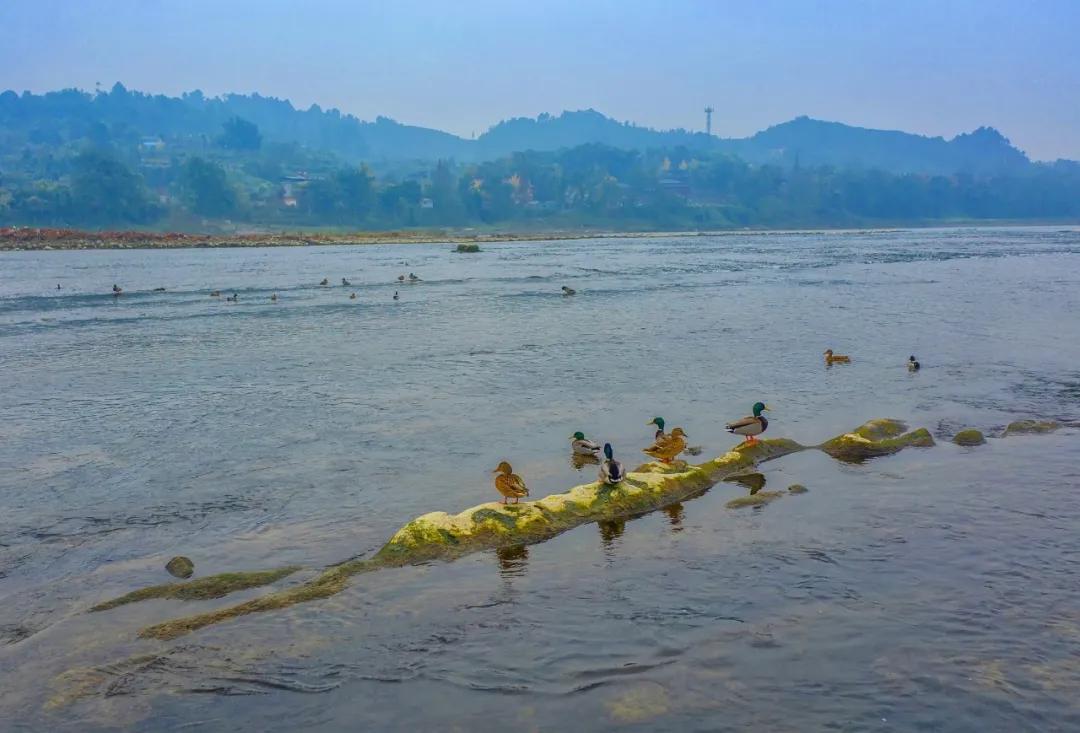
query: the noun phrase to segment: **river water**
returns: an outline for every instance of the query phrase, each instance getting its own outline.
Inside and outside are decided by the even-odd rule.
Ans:
[[[4,252],[0,254],[0,713],[4,730],[352,731],[357,730],[1077,730],[1080,717],[1080,229],[1055,227],[707,236],[490,244],[473,256],[435,245],[151,251]],[[709,458],[735,445],[722,426],[760,400],[771,404],[769,435],[817,443],[879,416],[930,428],[939,444],[852,466],[813,451],[761,465],[768,490],[804,483],[810,492],[754,509],[725,508],[748,488],[725,481],[693,501],[622,523],[587,524],[542,544],[359,576],[339,596],[212,626],[169,643],[138,639],[142,626],[255,598],[264,588],[205,602],[154,600],[87,615],[88,606],[134,589],[171,580],[162,567],[176,553],[192,557],[197,575],[302,564],[296,583],[320,567],[374,552],[403,522],[431,510],[456,511],[495,498],[490,471],[508,459],[538,497],[592,480],[596,468],[574,469],[567,456],[572,431],[612,442],[624,463],[637,464],[655,414],[684,429]],[[991,435],[1021,417],[1054,418],[1066,427],[1049,435],[1006,437],[969,450],[949,443],[951,432],[972,425]],[[827,346],[852,355],[853,364],[825,369],[821,354]],[[903,366],[911,353],[924,364],[914,375]],[[423,279],[410,286],[395,279],[410,271]]]

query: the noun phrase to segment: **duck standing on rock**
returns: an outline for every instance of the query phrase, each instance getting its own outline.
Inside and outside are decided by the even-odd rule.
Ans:
[[[601,463],[599,474],[599,480],[603,483],[609,485],[615,485],[621,483],[626,476],[621,463],[614,459],[612,447],[610,443],[605,443],[603,450],[606,459]]]
[[[529,496],[529,491],[521,477],[513,473],[512,466],[504,460],[498,466],[493,473],[497,474],[494,481],[495,487],[504,498],[502,503],[507,504],[509,498],[514,498],[516,505],[521,497]]]
[[[831,348],[825,351],[824,353],[826,365],[830,366],[835,363],[846,364],[851,362],[850,356],[845,355],[835,354]]]
[[[915,355],[910,355],[907,365],[909,371],[918,371],[922,368],[918,360],[917,362]]]
[[[580,455],[592,455],[598,457],[600,450],[599,444],[585,438],[585,436],[582,432],[578,431],[571,436],[571,445],[573,453]]]
[[[681,427],[676,427],[671,433],[657,438],[652,446],[642,451],[666,464],[671,464],[675,458],[686,449],[686,435]]]
[[[758,402],[753,405],[752,415],[727,424],[726,428],[728,432],[746,437],[745,444],[752,444],[757,442],[756,436],[762,434],[768,428],[768,420],[761,413],[770,409],[764,403]]]

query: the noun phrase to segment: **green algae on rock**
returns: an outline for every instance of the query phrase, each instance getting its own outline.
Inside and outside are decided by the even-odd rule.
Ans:
[[[1055,431],[1062,426],[1059,422],[1052,420],[1042,420],[1024,419],[1015,421],[1009,423],[1004,432],[1003,437],[1015,434],[1041,434]]]
[[[262,571],[226,573],[210,576],[193,581],[160,585],[144,588],[96,605],[91,608],[91,612],[103,611],[127,604],[144,600],[163,598],[169,598],[181,600],[204,600],[222,597],[236,591],[270,584],[299,570],[298,565],[274,570]]]
[[[986,441],[982,432],[977,429],[969,428],[960,431],[955,434],[952,440],[956,445],[968,447],[983,445]]]
[[[194,571],[194,565],[190,558],[183,556],[175,556],[165,566],[166,571],[175,577],[186,579],[191,577]]]
[[[581,524],[622,519],[672,505],[698,495],[725,478],[748,470],[756,464],[808,449],[793,440],[774,438],[740,445],[714,459],[695,466],[681,461],[670,464],[650,463],[628,473],[626,481],[614,487],[594,482],[530,502],[506,505],[491,501],[453,515],[436,511],[407,522],[371,559],[355,560],[331,567],[307,582],[236,605],[147,627],[140,631],[141,638],[171,639],[209,625],[253,613],[285,608],[299,603],[326,598],[343,590],[350,576],[386,568],[457,558],[470,553],[544,541]],[[902,422],[876,420],[818,447],[827,452],[826,445],[842,456],[870,457],[894,453],[910,445],[934,445],[925,428],[904,434]],[[784,492],[758,492],[767,496],[759,502],[774,500]]]
[[[457,245],[456,249],[454,251],[457,253],[477,253],[481,252],[479,245],[474,243],[462,243]]]
[[[907,447],[931,447],[935,445],[934,439],[927,429],[922,428],[906,433],[906,424],[895,420],[882,419],[870,421],[852,432],[836,437],[817,447],[836,459],[846,462],[858,463],[870,458],[893,454]]]

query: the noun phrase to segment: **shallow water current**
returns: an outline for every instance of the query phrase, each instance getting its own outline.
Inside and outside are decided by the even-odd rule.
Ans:
[[[352,731],[1079,730],[1080,702],[1080,228],[1045,227],[707,236],[488,244],[471,256],[433,245],[150,251],[0,252],[0,729],[16,731]],[[192,557],[197,575],[299,564],[306,569],[276,587],[297,583],[326,565],[375,552],[403,522],[432,510],[453,512],[496,498],[490,471],[509,460],[537,497],[593,480],[596,467],[570,465],[568,436],[576,430],[612,443],[625,464],[641,463],[656,414],[685,429],[705,460],[737,443],[722,427],[759,400],[771,404],[769,436],[815,444],[879,416],[930,429],[939,444],[851,466],[812,450],[760,465],[767,491],[802,483],[810,490],[755,509],[725,507],[762,480],[720,483],[696,499],[627,521],[583,525],[544,543],[362,575],[332,598],[221,623],[169,642],[139,639],[139,628],[259,596],[265,587],[210,601],[153,600],[87,615],[89,606],[140,587],[172,581],[162,567],[173,554]],[[1065,426],[1053,434],[995,437],[1010,420],[1052,418]],[[948,438],[964,426],[983,429],[987,445],[960,449]],[[824,367],[827,347],[852,355],[851,365]],[[924,364],[916,374],[904,368],[910,353]],[[395,280],[410,271],[423,279],[412,286]]]

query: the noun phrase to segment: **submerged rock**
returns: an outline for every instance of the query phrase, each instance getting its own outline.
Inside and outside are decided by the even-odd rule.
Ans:
[[[168,598],[182,600],[203,600],[222,597],[234,591],[267,585],[298,571],[300,567],[292,566],[274,570],[218,574],[183,583],[173,583],[144,588],[96,605],[91,608],[91,612],[102,611],[138,601],[160,598]]]
[[[1053,432],[1060,428],[1061,424],[1053,420],[1040,420],[1024,419],[1009,423],[1004,432],[1003,437],[1014,434],[1039,434]]]
[[[477,253],[481,252],[480,245],[473,243],[462,243],[457,245],[455,252],[458,253]]]
[[[952,439],[955,444],[962,446],[975,446],[984,444],[986,441],[982,432],[977,429],[969,428],[957,432]]]
[[[184,556],[175,556],[166,564],[165,568],[169,573],[175,577],[186,579],[191,577],[194,571],[194,564],[190,559]]]
[[[772,502],[784,496],[784,493],[779,491],[760,491],[754,494],[733,499],[727,502],[725,506],[729,509],[735,509],[748,507],[761,506]]]
[[[801,484],[792,484],[787,489],[790,494],[803,494],[808,492],[808,488]]]

